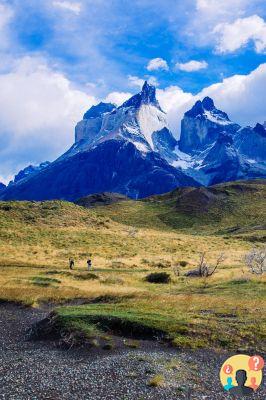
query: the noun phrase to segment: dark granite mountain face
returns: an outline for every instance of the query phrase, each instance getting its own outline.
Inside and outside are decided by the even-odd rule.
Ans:
[[[165,159],[169,162],[174,161],[175,157],[175,149],[178,143],[178,142],[173,136],[169,129],[165,127],[162,130],[154,132],[152,135],[152,139],[154,144],[154,151],[156,151]]]
[[[258,123],[254,128],[248,127],[241,129],[237,134],[234,141],[235,142],[235,146],[239,152],[255,162],[256,161],[265,161],[266,155],[266,127]]]
[[[217,140],[221,132],[226,131],[224,132],[233,133],[235,132],[241,127],[237,124],[232,123],[226,113],[216,108],[212,99],[206,96],[202,101],[197,101],[191,110],[187,111],[184,115],[184,117],[181,123],[181,134],[179,144],[180,151],[193,155],[203,151]]]
[[[210,150],[202,162],[203,166],[201,169],[202,172],[209,177],[208,185],[213,185],[221,182],[232,181],[237,179],[241,173],[241,164],[240,159],[236,150],[233,146],[233,140],[232,136],[224,132],[219,136],[214,146]]]
[[[179,149],[188,157],[184,159],[187,165],[185,172],[204,185],[210,185],[231,180],[266,177],[266,129],[264,125],[258,124],[253,128],[249,127],[243,128],[231,121],[226,113],[216,108],[212,99],[206,97],[201,101],[197,101],[191,109],[185,113],[181,126],[181,134],[179,144]]]
[[[6,189],[6,185],[4,185],[4,184],[0,182],[0,192],[4,191]]]
[[[51,162],[46,161],[37,166],[31,165],[30,165],[22,170],[16,175],[15,174],[14,181],[10,184],[16,183],[37,173],[46,168],[50,163]]]
[[[101,143],[93,149],[87,152],[82,152],[61,161],[53,163],[44,170],[26,181],[10,186],[4,193],[1,199],[34,200],[63,199],[72,201],[89,194],[105,192],[113,192],[120,193],[132,198],[142,198],[155,193],[158,194],[169,191],[178,186],[194,186],[198,183],[187,176],[180,171],[172,167],[156,153],[150,152],[144,155],[131,143],[124,140],[112,140]]]

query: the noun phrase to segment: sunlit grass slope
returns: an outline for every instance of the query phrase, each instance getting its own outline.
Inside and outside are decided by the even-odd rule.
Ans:
[[[202,347],[251,348],[259,349],[265,347],[265,277],[251,275],[243,263],[243,255],[254,246],[262,246],[265,235],[265,186],[262,181],[230,183],[217,186],[213,189],[180,189],[162,196],[155,196],[143,201],[126,201],[107,206],[88,209],[70,203],[58,201],[42,202],[0,202],[0,300],[36,304],[48,301],[58,303],[75,300],[75,304],[88,303],[84,305],[62,308],[57,312],[64,324],[74,326],[92,326],[98,318],[106,327],[114,328],[113,321],[118,321],[117,327],[121,332],[121,326],[138,326],[142,323],[155,331],[159,331],[177,346]],[[200,254],[204,251],[209,262],[214,262],[220,252],[224,252],[225,260],[215,275],[206,279],[184,277],[184,273],[196,266]],[[172,278],[170,284],[151,284],[144,279],[149,272],[168,272]],[[93,269],[92,274],[86,273],[86,259],[92,253]],[[68,271],[68,258],[73,256],[76,262],[74,271]],[[185,267],[179,267],[180,277],[175,274],[179,261],[186,261]]]

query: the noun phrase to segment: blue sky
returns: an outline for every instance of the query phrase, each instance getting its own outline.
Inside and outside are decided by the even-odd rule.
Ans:
[[[195,93],[210,84],[237,73],[249,73],[265,60],[265,54],[254,51],[254,44],[251,40],[244,46],[233,52],[217,55],[215,44],[218,34],[210,34],[220,22],[234,21],[236,16],[243,17],[256,14],[264,19],[266,11],[263,1],[253,1],[253,6],[248,6],[246,1],[235,1],[238,6],[234,7],[234,1],[223,1],[229,5],[221,5],[219,1],[214,1],[218,8],[224,8],[220,18],[212,17],[213,7],[200,8],[201,1],[188,0],[184,1],[173,0],[155,1],[103,0],[63,1],[13,0],[6,2],[14,7],[15,13],[12,23],[13,54],[42,54],[51,63],[56,63],[59,70],[65,73],[71,81],[83,85],[89,82],[98,82],[99,95],[104,95],[113,90],[130,90],[126,76],[130,75],[143,77],[151,75],[146,67],[150,59],[160,57],[169,63],[169,71],[156,71],[156,75],[159,79],[162,86],[173,84],[180,86],[183,90]],[[210,68],[189,73],[175,68],[175,63],[185,63],[191,60],[205,60]],[[198,18],[198,25],[194,24]],[[205,3],[211,4],[211,0]]]
[[[253,124],[264,117],[261,105],[264,100],[261,85],[265,84],[266,42],[266,6],[264,0],[163,0],[42,0],[0,0],[0,84],[3,89],[0,95],[0,136],[1,140],[0,161],[0,179],[7,181],[19,169],[29,164],[55,158],[72,143],[74,126],[89,106],[104,98],[122,102],[131,93],[138,91],[143,79],[148,79],[157,85],[159,99],[169,115],[170,124],[177,135],[182,112],[200,95],[212,93],[215,101],[239,122],[245,124]],[[248,103],[238,103],[244,95],[250,99]],[[247,105],[251,107],[250,112],[242,112]]]

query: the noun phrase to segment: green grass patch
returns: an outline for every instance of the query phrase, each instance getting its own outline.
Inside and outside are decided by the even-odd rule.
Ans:
[[[56,284],[60,284],[61,282],[60,280],[55,278],[51,278],[40,276],[36,276],[31,278],[32,283],[37,286],[41,286],[46,287],[51,286]]]
[[[252,315],[247,316],[244,309],[230,312],[228,309],[214,312],[210,311],[202,313],[198,312],[190,312],[184,315],[182,311],[169,309],[168,312],[164,309],[151,311],[146,305],[146,309],[140,304],[128,303],[108,304],[94,304],[72,307],[65,307],[57,309],[57,318],[64,327],[76,330],[84,327],[104,333],[113,334],[128,338],[135,339],[164,340],[171,343],[175,347],[195,349],[198,348],[224,348],[233,350],[242,349],[261,349],[265,348],[265,320],[261,319],[261,324],[258,326],[254,320]]]

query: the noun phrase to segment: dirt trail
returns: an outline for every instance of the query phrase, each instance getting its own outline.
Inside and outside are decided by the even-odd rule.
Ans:
[[[102,351],[97,355],[96,350],[91,352],[84,349],[65,351],[55,348],[52,343],[30,342],[26,340],[26,331],[29,326],[46,315],[45,311],[19,307],[14,305],[0,304],[0,399],[11,400],[86,400],[144,400],[148,399],[159,400],[195,399],[200,400],[216,400],[229,399],[221,389],[218,377],[219,368],[228,355],[219,355],[209,352],[182,352],[153,345],[142,343],[140,349],[119,349],[111,353]],[[165,379],[165,386],[161,388],[153,388],[148,386],[148,381],[156,374],[163,375]],[[265,386],[258,394],[254,395],[254,399],[266,399]]]

